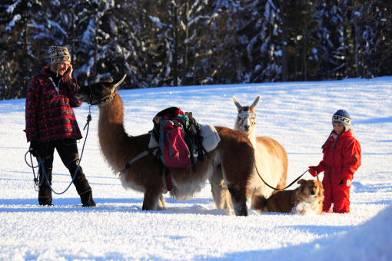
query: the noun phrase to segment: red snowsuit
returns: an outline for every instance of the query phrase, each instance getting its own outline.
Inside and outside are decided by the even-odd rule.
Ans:
[[[351,183],[354,174],[361,164],[361,147],[359,141],[355,138],[350,130],[338,136],[333,130],[329,137],[322,147],[323,151],[323,159],[316,168],[318,173],[324,171],[324,177],[322,182],[324,187],[324,196],[323,211],[328,212],[333,202],[333,211],[339,213],[345,213],[350,211],[350,191]]]

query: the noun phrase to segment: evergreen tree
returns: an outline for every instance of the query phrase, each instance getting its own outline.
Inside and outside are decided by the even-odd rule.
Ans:
[[[283,59],[283,80],[303,80],[316,79],[319,68],[318,66],[319,58],[315,48],[316,44],[315,38],[312,32],[315,30],[316,22],[313,16],[314,14],[314,1],[300,0],[302,1],[286,1],[282,3],[283,30],[283,40],[285,41],[285,45]]]
[[[380,0],[313,0],[309,1],[247,0],[191,0],[80,1],[3,0],[0,4],[0,98],[22,97],[32,76],[38,72],[46,62],[47,49],[51,45],[66,45],[70,48],[76,76],[81,84],[87,84],[92,80],[99,80],[107,76],[117,79],[126,73],[128,86],[137,87],[176,85],[276,81],[282,80],[337,79],[348,77],[371,77],[392,74],[392,2]]]
[[[28,83],[32,74],[37,71],[36,65],[40,56],[37,52],[37,45],[31,43],[33,39],[39,39],[40,35],[35,35],[34,31],[36,27],[40,27],[45,28],[45,24],[40,24],[33,19],[38,14],[42,7],[42,2],[37,0],[21,1],[18,0],[14,1],[3,1],[1,5],[0,12],[1,21],[0,30],[1,39],[0,40],[1,51],[0,56],[0,97],[5,98],[13,98],[25,95]]]
[[[210,0],[198,0],[194,1],[184,0],[172,0],[169,10],[169,18],[171,22],[172,36],[170,47],[170,52],[173,58],[172,63],[172,69],[174,85],[202,84],[209,76],[208,68],[212,54],[209,51],[209,40],[210,28],[213,16]]]
[[[392,75],[392,1],[376,0],[376,10],[378,14],[376,21],[377,23],[377,32],[376,49],[375,61],[374,70],[375,68],[374,76],[387,75]]]
[[[204,26],[205,30],[203,35],[205,40],[201,46],[204,50],[198,57],[199,62],[197,63],[195,68],[199,67],[198,73],[201,79],[200,84],[211,83],[225,83],[242,82],[245,76],[245,70],[243,62],[243,56],[244,44],[246,41],[246,37],[242,37],[239,31],[243,21],[241,15],[242,8],[239,1],[232,1],[216,1],[213,7],[211,19],[208,20],[208,27]]]
[[[336,78],[339,79],[346,76],[347,64],[348,41],[345,27],[348,8],[347,7],[347,0],[319,0],[315,14],[315,18],[318,22],[317,37],[319,41],[319,45],[316,49],[316,53],[320,59],[320,69],[319,74],[322,79],[332,79]]]
[[[391,56],[391,19],[391,9],[392,5],[384,1],[362,1],[356,0],[353,5],[353,11],[351,17],[354,32],[353,39],[355,48],[354,51],[354,66],[355,72],[354,76],[368,77],[373,77],[377,75],[383,75],[382,71],[386,68],[387,64],[392,64],[388,61]]]
[[[284,43],[282,39],[283,32],[282,29],[282,22],[280,6],[278,5],[278,1],[270,0],[262,0],[258,1],[247,1],[244,7],[248,12],[250,18],[249,22],[246,26],[251,28],[248,42],[246,47],[248,62],[249,81],[253,82],[272,81],[278,81],[282,79],[282,62]]]

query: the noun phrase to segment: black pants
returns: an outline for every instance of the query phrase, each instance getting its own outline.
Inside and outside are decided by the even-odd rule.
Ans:
[[[77,144],[75,139],[67,139],[63,140],[46,142],[41,142],[37,148],[38,160],[40,161],[39,168],[39,176],[40,182],[38,199],[40,204],[49,205],[47,204],[52,204],[52,198],[50,186],[52,183],[52,170],[54,155],[54,150],[56,149],[64,165],[66,166],[70,173],[77,191],[80,196],[89,192],[91,193],[91,188],[80,166],[78,168],[79,156]]]

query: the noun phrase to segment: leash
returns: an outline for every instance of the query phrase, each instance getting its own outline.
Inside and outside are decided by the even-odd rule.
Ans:
[[[135,162],[141,159],[142,158],[143,158],[150,154],[150,151],[148,150],[146,150],[142,152],[137,155],[129,161],[126,164],[123,170],[120,171],[120,173],[126,172],[129,167]]]
[[[36,176],[35,169],[39,166],[34,166],[33,159],[33,157],[29,149],[25,154],[24,157],[26,165],[32,169],[33,174],[34,178],[33,180],[35,185],[34,188],[37,192],[38,191],[37,188],[39,184],[39,180],[37,174]],[[30,156],[30,160],[31,164],[27,161],[27,157],[28,153]]]
[[[154,147],[143,151],[135,156],[135,157],[128,161],[125,166],[120,172],[121,173],[126,172],[128,168],[130,168],[132,164],[141,159],[149,155],[155,155],[156,151],[160,148],[158,147]]]
[[[278,191],[282,191],[288,188],[294,184],[296,182],[303,176],[308,172],[308,169],[305,171],[299,176],[288,185],[282,189],[276,188],[272,186],[265,181],[260,174],[256,164],[255,165],[256,171],[258,175],[265,185],[274,190]],[[318,177],[317,178],[318,180]]]
[[[80,166],[83,156],[87,139],[89,133],[89,129],[90,123],[92,119],[91,112],[91,105],[89,105],[89,110],[87,118],[87,121],[83,129],[84,131],[87,127],[87,129],[82,148],[79,161],[78,162],[77,167],[75,171],[71,181],[68,185],[62,192],[58,192],[54,190],[49,181],[49,179],[47,175],[43,159],[39,157],[37,157],[38,166],[34,166],[32,154],[30,150],[28,150],[25,154],[25,162],[27,166],[31,168],[33,173],[35,186],[34,187],[36,191],[38,191],[40,186],[46,181],[50,188],[53,193],[57,195],[61,195],[67,192],[70,187],[75,180],[79,172]],[[45,180],[41,180],[39,179],[39,175],[36,175],[35,170],[36,167],[41,167],[42,173],[43,171],[42,176],[43,176]],[[27,160],[27,155],[30,154],[30,164]]]
[[[127,162],[124,168],[124,169],[121,170],[120,173],[124,173],[130,168],[132,164],[141,159],[149,155],[155,155],[156,154],[159,147],[153,147],[138,154],[133,158]],[[173,187],[173,183],[168,168],[162,165],[162,175],[164,178],[166,185],[167,190],[170,191],[171,191]]]

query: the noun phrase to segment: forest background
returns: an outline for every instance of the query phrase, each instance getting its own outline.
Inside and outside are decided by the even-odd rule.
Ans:
[[[320,80],[359,77],[368,78],[392,74],[392,1],[378,0],[316,0],[312,1],[298,0],[279,1],[275,0],[134,0],[125,1],[113,0],[73,1],[3,0],[0,4],[0,99],[24,97],[31,77],[38,72],[47,61],[47,48],[51,45],[67,45],[71,50],[75,76],[82,85],[109,76],[117,78],[126,73],[128,88],[214,84]]]

